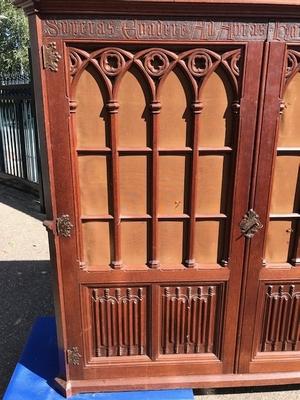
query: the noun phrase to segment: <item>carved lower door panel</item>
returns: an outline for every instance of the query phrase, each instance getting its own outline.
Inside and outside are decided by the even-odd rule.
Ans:
[[[256,109],[263,47],[262,43],[216,45],[212,44],[148,47],[93,45],[92,49],[79,42],[64,47],[68,79],[66,90],[69,101],[69,127],[71,146],[71,164],[75,210],[74,219],[74,237],[61,240],[61,246],[76,246],[76,271],[65,268],[63,278],[73,298],[66,299],[66,319],[72,319],[72,323],[66,327],[69,347],[78,350],[77,362],[68,364],[70,380],[97,379],[140,378],[145,386],[150,377],[233,373],[244,248],[244,238],[240,231],[239,222],[247,209],[255,131]],[[64,156],[56,165],[66,169],[68,159]],[[52,91],[64,76],[59,70]],[[77,317],[71,316],[75,307],[81,310]],[[70,266],[70,258],[64,262]]]

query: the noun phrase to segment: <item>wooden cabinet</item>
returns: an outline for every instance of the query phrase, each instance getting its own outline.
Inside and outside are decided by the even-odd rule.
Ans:
[[[56,382],[66,395],[82,391],[126,390],[146,388],[215,387],[300,383],[300,185],[299,170],[300,148],[300,22],[294,18],[300,8],[300,1],[277,1],[272,6],[260,1],[240,2],[162,1],[17,1],[29,14],[32,43],[35,85],[44,167],[44,178],[48,182],[48,227],[53,260],[61,370]]]

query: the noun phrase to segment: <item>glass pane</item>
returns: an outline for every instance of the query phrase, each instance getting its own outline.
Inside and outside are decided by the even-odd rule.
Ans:
[[[147,156],[121,156],[119,159],[120,181],[120,197],[121,215],[143,215],[147,213]]]
[[[199,143],[200,147],[215,147],[230,146],[232,141],[232,114],[231,107],[233,99],[232,98],[232,91],[227,78],[223,71],[219,68],[218,73],[214,72],[204,86],[202,95],[203,109],[200,119],[200,130]]]
[[[98,73],[90,65],[82,74],[77,85],[76,98],[78,104],[76,112],[77,145],[79,147],[94,147],[94,148],[107,146],[106,130],[105,129],[106,112],[104,103],[105,93],[104,85]]]
[[[184,78],[178,69],[176,72],[171,72],[168,76],[163,85],[160,98],[162,106],[160,117],[159,148],[182,148],[190,145],[187,133],[190,129],[190,112],[188,106],[188,93],[189,89]]]
[[[300,156],[278,156],[276,160],[273,185],[271,201],[271,213],[284,213],[299,212],[299,202],[300,180]]]
[[[197,221],[195,231],[195,258],[197,263],[218,263],[218,252],[219,242],[221,242],[223,238],[219,231],[221,227],[220,222],[216,221]]]
[[[160,263],[162,267],[174,266],[182,264],[183,258],[183,233],[184,227],[183,222],[165,221],[160,221],[158,225],[158,256]]]
[[[121,82],[118,94],[118,99],[120,107],[119,110],[119,125],[118,129],[119,139],[119,147],[147,147],[147,126],[146,121],[149,119],[144,92],[140,84],[141,80],[138,74],[133,70],[126,73]]]
[[[282,262],[284,263],[288,261],[289,248],[292,230],[291,221],[270,221],[268,229],[266,247],[266,251],[265,258],[268,263],[278,263]]]
[[[90,215],[109,214],[108,197],[108,187],[107,183],[109,179],[108,175],[108,161],[106,156],[82,156],[78,158],[79,185],[80,191],[81,213],[84,215]]]
[[[299,147],[300,145],[299,123],[300,101],[300,73],[297,73],[296,75],[289,84],[285,92],[284,98],[285,108],[280,121],[279,136],[278,143],[278,147]]]
[[[121,226],[121,251],[123,263],[127,266],[136,265],[145,265],[147,262],[147,222],[143,222],[139,221],[135,222],[131,221],[130,222],[122,221]]]
[[[198,168],[197,197],[197,204],[196,211],[198,214],[221,213],[219,212],[226,213],[226,201],[228,200],[227,195],[229,187],[229,166],[230,158],[222,156],[202,156],[199,157]]]
[[[84,252],[84,260],[88,266],[106,266],[108,267],[111,262],[110,226],[109,222],[96,222],[86,222],[82,223],[83,246]]]
[[[181,214],[184,212],[185,190],[185,180],[188,169],[186,165],[186,156],[160,156],[159,159],[159,202],[158,204],[159,214],[165,214],[172,215]]]

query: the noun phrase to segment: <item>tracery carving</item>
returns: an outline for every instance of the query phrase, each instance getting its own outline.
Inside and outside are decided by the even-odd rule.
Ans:
[[[285,76],[287,80],[288,80],[293,77],[296,72],[299,71],[300,65],[299,66],[300,58],[300,53],[294,50],[291,50],[291,49],[287,51],[286,62],[286,71]]]

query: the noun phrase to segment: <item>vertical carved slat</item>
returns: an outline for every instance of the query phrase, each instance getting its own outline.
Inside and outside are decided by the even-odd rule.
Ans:
[[[93,301],[94,317],[96,333],[96,356],[101,356],[101,336],[100,321],[100,317],[99,302],[97,301],[98,295],[98,289],[94,289],[93,292],[93,299],[95,299],[94,303]]]
[[[128,355],[128,333],[127,324],[128,326],[127,317],[127,306],[125,301],[123,299],[122,304],[122,317],[123,315],[122,321],[123,339],[123,346],[126,351],[124,349],[124,354]]]
[[[271,296],[272,292],[272,286],[269,286],[268,289],[266,296],[266,301],[264,313],[265,317],[263,332],[262,345],[262,351],[266,351],[267,349],[267,341],[269,336],[269,332],[271,315],[271,306],[272,300]]]
[[[118,355],[122,355],[122,344],[123,340],[122,329],[122,302],[120,301],[121,295],[120,289],[116,289],[117,308],[117,318],[118,342],[118,347],[117,352]]]
[[[269,340],[271,346],[271,350],[274,351],[275,347],[276,335],[277,315],[278,307],[278,297],[274,297],[273,300],[271,312],[271,324]]]
[[[175,290],[176,292],[176,303],[175,301],[176,307],[176,313],[175,322],[176,330],[175,339],[175,343],[174,350],[176,354],[179,353],[180,338],[180,334],[181,320],[181,303],[179,299],[180,299],[180,288],[178,287],[177,286]]]
[[[300,318],[300,304],[299,297],[294,296],[292,299],[291,316],[292,320],[290,332],[289,339],[292,345],[292,350],[297,350],[296,346],[298,341],[299,343],[300,339],[300,322],[299,324]]]
[[[114,258],[112,264],[113,268],[118,269],[122,267],[121,252],[121,230],[120,211],[119,176],[119,163],[117,145],[117,120],[119,105],[116,101],[108,101],[107,108],[110,119],[110,127],[111,149],[112,178],[113,182],[113,208],[114,220],[113,218],[114,233],[113,237],[114,243]]]
[[[128,346],[129,344],[128,350],[128,354],[131,355],[133,351],[133,334],[134,330],[133,321],[133,303],[131,300],[131,289],[128,289],[127,292],[127,296],[128,300],[127,304],[128,320],[128,333],[129,341]]]
[[[175,298],[172,297],[171,302],[171,310],[170,327],[169,335],[170,339],[170,342],[173,346],[172,351],[173,353],[175,342],[175,331],[176,327],[175,320],[175,305],[176,301]]]
[[[101,317],[102,321],[101,325],[102,331],[101,330],[103,341],[103,345],[104,355],[107,356],[108,347],[107,336],[107,327],[106,329],[107,321],[105,309],[105,303],[104,301],[100,301]]]
[[[191,287],[189,287],[188,289],[187,298],[188,296],[188,301],[186,305],[185,316],[186,314],[186,319],[184,337],[184,341],[183,339],[184,345],[184,352],[187,353],[189,352],[189,348],[191,337],[191,316],[192,298],[192,294]]]
[[[170,313],[170,309],[169,288],[165,288],[164,291],[165,296],[164,299],[164,306],[165,304],[164,311],[164,327],[163,331],[164,335],[163,344],[163,353],[167,353],[168,344],[169,340],[169,333]]]
[[[282,292],[280,292],[280,295],[278,299],[278,303],[277,316],[276,314],[277,321],[275,333],[275,340],[274,347],[275,351],[280,351],[281,349],[280,335],[281,325],[283,313],[283,301],[284,299],[282,295]]]
[[[136,301],[133,301],[132,306],[132,310],[133,328],[132,326],[133,334],[133,345],[135,349],[137,348],[138,344],[138,322],[137,309],[137,305]]]
[[[139,310],[140,310],[139,314],[140,326],[140,331],[139,352],[142,356],[145,352],[145,344],[144,340],[145,336],[145,316],[143,312],[143,302],[142,304],[143,298],[143,289],[141,288],[138,289],[139,305]]]
[[[159,268],[159,263],[157,251],[158,243],[157,245],[158,237],[158,160],[159,156],[158,149],[159,118],[159,114],[161,109],[161,104],[157,101],[153,101],[151,104],[150,109],[152,117],[152,207],[151,214],[152,212],[151,231],[151,252],[149,264],[151,268]]]
[[[186,266],[191,268],[196,266],[196,262],[194,254],[195,238],[196,211],[196,204],[197,200],[196,197],[197,189],[196,191],[198,169],[199,149],[198,151],[199,143],[199,126],[200,114],[203,108],[203,104],[198,101],[192,104],[192,110],[194,119],[193,136],[193,149],[192,160],[190,186],[190,202],[189,206],[190,218],[189,224],[188,245],[188,257],[185,262]]]
[[[291,299],[285,298],[287,297],[282,297],[281,312],[280,324],[279,328],[278,345],[280,351],[284,351],[287,350],[287,344],[288,346],[287,339],[288,319],[288,308],[290,300]]]
[[[208,292],[208,312],[207,325],[207,329],[205,351],[208,352],[212,352],[213,350],[213,336],[214,328],[215,318],[213,310],[215,309],[215,300],[214,291],[213,287],[209,287]]]
[[[201,352],[205,352],[206,336],[207,332],[206,325],[208,310],[207,311],[208,300],[206,299],[202,299],[202,305],[203,309],[202,316],[202,321],[201,326],[202,324],[201,335]]]
[[[111,322],[111,303],[108,301],[107,301],[110,294],[110,293],[109,289],[106,289],[104,295],[106,299],[105,306],[106,323],[106,327],[107,347],[107,355],[110,356],[112,355],[112,341]]]
[[[201,352],[201,338],[202,320],[202,313],[203,315],[202,305],[201,294],[202,296],[201,288],[198,288],[198,294],[199,298],[197,299],[198,307],[197,313],[198,317],[197,324],[197,335],[196,348],[196,352],[199,353]]]
[[[110,327],[111,331],[112,345],[111,343],[112,348],[111,355],[115,355],[115,350],[118,342],[117,341],[117,332],[116,325],[117,327],[116,310],[116,304],[115,302],[111,302],[110,305],[110,320],[111,324]]]
[[[179,340],[180,348],[185,342],[185,327],[187,322],[186,320],[187,316],[186,312],[187,310],[186,306],[186,302],[185,300],[181,300],[179,301],[180,309],[180,317],[179,321],[180,325],[180,342]],[[181,352],[183,351],[185,350],[181,350]]]
[[[197,300],[194,298],[193,297],[191,304],[191,337],[190,339],[191,343],[195,343],[196,341],[196,336],[197,318]],[[194,350],[195,352],[195,349]]]

